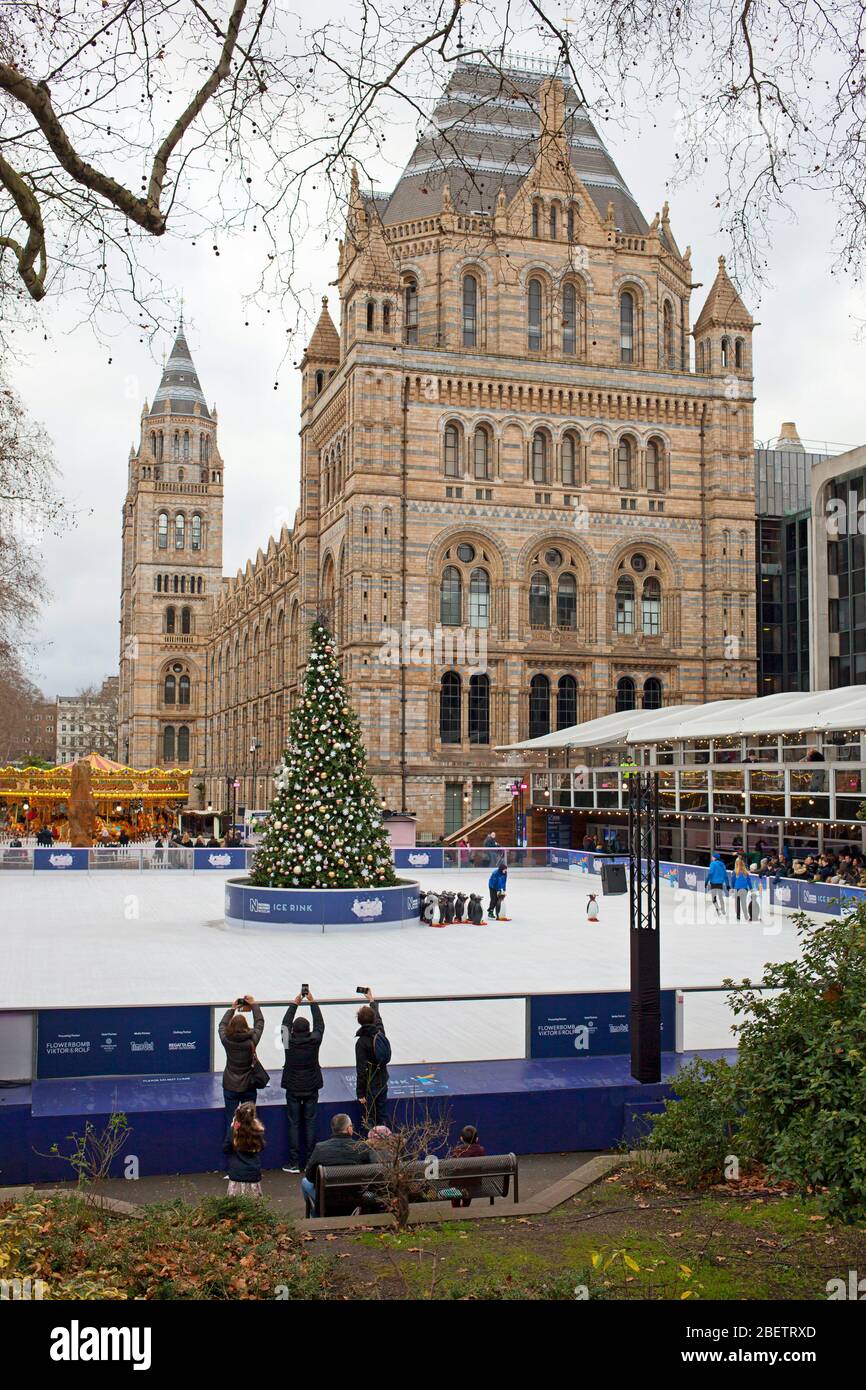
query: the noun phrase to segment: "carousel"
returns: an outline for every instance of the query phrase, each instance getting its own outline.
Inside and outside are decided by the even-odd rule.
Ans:
[[[8,766],[0,770],[0,824],[4,835],[33,836],[48,832],[56,843],[70,840],[70,810],[74,784],[86,781],[92,802],[92,841],[98,843],[142,840],[170,832],[178,823],[178,813],[187,803],[191,769],[158,769],[140,770],[120,765],[94,752],[75,763],[46,768]]]

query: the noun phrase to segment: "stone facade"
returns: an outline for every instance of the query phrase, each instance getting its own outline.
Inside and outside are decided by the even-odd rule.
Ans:
[[[303,676],[307,627],[319,612],[332,620],[352,701],[362,720],[371,770],[386,804],[416,812],[421,834],[437,835],[504,798],[513,762],[496,747],[616,708],[750,695],[755,689],[752,322],[720,260],[718,274],[693,330],[690,324],[691,260],[674,239],[667,208],[647,223],[575,97],[559,80],[465,64],[456,70],[432,123],[392,195],[365,194],[354,178],[338,267],[339,319],[335,325],[326,302],[302,362],[301,499],[295,522],[222,588],[209,621],[204,758],[207,800],[225,807],[227,779],[239,778],[238,805],[266,804],[288,717]]]

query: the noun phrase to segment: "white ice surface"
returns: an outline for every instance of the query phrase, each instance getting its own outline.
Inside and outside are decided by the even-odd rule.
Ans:
[[[479,926],[300,933],[228,929],[222,919],[225,875],[218,873],[8,873],[0,876],[0,1009],[222,1001],[246,992],[265,1000],[287,1000],[306,981],[318,997],[353,997],[356,985],[371,985],[378,996],[580,991],[629,988],[628,897],[602,898],[599,879],[574,872],[570,877],[511,872],[506,905],[512,921]],[[794,958],[799,951],[791,915],[781,911],[767,924],[741,922],[717,921],[702,896],[661,886],[661,971],[663,987],[720,984],[725,977],[760,979],[764,962]],[[388,1005],[386,1021],[396,1063],[523,1056],[525,1007],[520,999],[482,1003]],[[721,994],[685,996],[685,1048],[730,1046],[729,1015]],[[352,1056],[353,1007],[330,1007],[322,1063],[341,1066]],[[484,892],[488,870],[424,873],[422,885]],[[272,1008],[260,1052],[267,1065],[278,1064],[280,1008]],[[583,914],[588,891],[600,894],[601,921],[590,925]]]

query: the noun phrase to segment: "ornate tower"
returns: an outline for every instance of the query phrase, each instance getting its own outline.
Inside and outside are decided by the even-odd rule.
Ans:
[[[139,445],[130,450],[128,486],[123,507],[120,680],[118,756],[123,763],[139,767],[183,765],[198,771],[206,767],[205,728],[206,651],[213,605],[222,580],[223,464],[218,447],[216,409],[207,405],[181,324],[152,405],[143,404]]]

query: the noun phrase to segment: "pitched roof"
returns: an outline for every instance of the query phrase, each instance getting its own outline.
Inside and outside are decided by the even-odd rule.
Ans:
[[[505,70],[477,63],[462,63],[454,67],[447,87],[398,184],[386,202],[376,198],[376,207],[386,225],[440,212],[443,204],[443,188],[446,180],[457,212],[493,213],[500,187],[510,201],[532,169],[539,152],[540,123],[539,98],[545,76],[515,67]],[[624,232],[644,234],[648,224],[572,86],[565,84],[565,132],[572,166],[604,219],[609,202],[613,202],[616,225]]]
[[[192,414],[194,405],[198,404],[202,415],[210,419],[210,414],[185,336],[182,320],[172,350],[165,365],[159,386],[150,409],[150,416],[167,412],[177,414]]]
[[[306,358],[316,358],[327,361],[339,360],[340,354],[340,342],[338,333],[328,310],[328,297],[323,295],[321,312],[305,352]]]
[[[725,268],[725,257],[720,255],[717,275],[699,315],[694,327],[694,334],[712,325],[752,327],[754,321],[744,305]]]

